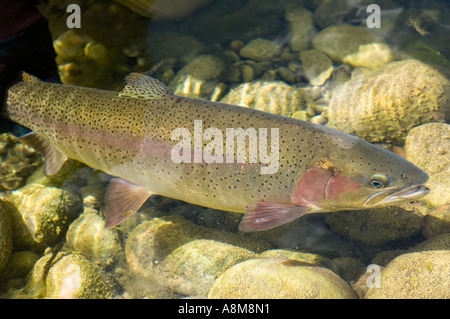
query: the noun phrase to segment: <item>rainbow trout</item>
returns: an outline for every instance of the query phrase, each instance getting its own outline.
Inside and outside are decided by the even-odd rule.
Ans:
[[[157,194],[216,209],[245,213],[239,229],[246,231],[266,230],[289,222],[305,214],[370,208],[389,205],[402,201],[416,199],[430,192],[423,184],[428,178],[426,173],[400,156],[340,131],[303,121],[237,106],[174,95],[164,84],[148,76],[134,73],[127,76],[125,89],[117,92],[43,82],[24,72],[22,81],[9,88],[6,103],[7,114],[14,121],[34,131],[23,137],[24,141],[43,151],[46,161],[46,174],[55,174],[69,157],[116,177],[111,181],[105,196],[105,227],[116,226],[137,211],[150,195]]]

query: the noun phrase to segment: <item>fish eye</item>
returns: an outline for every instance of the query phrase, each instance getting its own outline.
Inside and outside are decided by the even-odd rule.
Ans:
[[[376,174],[372,176],[371,176],[368,182],[369,182],[370,185],[375,188],[383,188],[389,185],[390,184],[390,180],[387,176],[380,174]]]

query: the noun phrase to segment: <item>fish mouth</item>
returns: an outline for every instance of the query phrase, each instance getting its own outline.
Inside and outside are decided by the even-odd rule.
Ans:
[[[393,190],[385,190],[375,193],[368,197],[364,203],[365,206],[373,207],[374,206],[383,206],[388,205],[395,202],[406,201],[410,201],[422,197],[426,195],[430,192],[429,188],[423,185],[416,185],[405,189],[389,194]]]

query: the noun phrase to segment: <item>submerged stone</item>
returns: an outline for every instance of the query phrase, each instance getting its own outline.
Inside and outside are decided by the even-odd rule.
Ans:
[[[404,254],[399,256],[390,262],[381,272],[381,283],[380,287],[374,287],[369,289],[365,296],[366,299],[395,298],[400,299],[404,298],[421,299],[446,299],[450,298],[450,250],[439,250],[437,251],[426,251]]]
[[[356,297],[353,291],[345,281],[328,269],[316,266],[306,265],[304,263],[294,260],[282,258],[262,258],[258,259],[250,259],[235,265],[224,272],[215,282],[209,293],[208,298],[214,299],[218,298],[229,299],[258,299],[263,298],[274,299],[278,298],[285,299],[336,299],[347,299]]]
[[[372,69],[378,68],[392,61],[393,57],[389,46],[380,38],[373,33],[367,28],[345,24],[338,24],[322,30],[313,38],[313,46],[314,48],[327,54],[335,62],[348,64],[354,67],[364,67]]]
[[[192,241],[177,248],[162,261],[159,267],[160,273],[166,286],[179,294],[187,296],[206,297],[216,278],[220,276],[225,270],[237,263],[256,256],[257,255],[243,248],[212,240],[206,240],[202,239]]]
[[[333,91],[327,112],[329,126],[352,134],[356,134],[360,137],[371,142],[382,142],[395,143],[402,145],[406,136],[411,128],[429,122],[443,122],[450,117],[450,98],[449,73],[442,69],[414,60],[403,60],[388,64],[381,69],[364,72],[359,72],[346,82]]]
[[[406,158],[414,164],[426,171],[429,175],[429,179],[425,185],[430,188],[430,193],[422,200],[433,206],[438,206],[450,203],[450,125],[445,123],[429,123],[414,128],[410,131],[406,138],[405,144]]]
[[[31,184],[15,191],[7,198],[12,212],[13,222],[13,227],[14,247],[17,249],[29,249],[35,246],[45,247],[45,245],[53,246],[64,237],[66,231],[72,221],[81,210],[81,199],[77,196],[65,190],[54,187],[47,187],[35,184]]]
[[[257,61],[261,61],[270,60],[278,56],[281,52],[281,45],[273,41],[261,38],[258,38],[253,40],[246,45],[240,50],[240,55],[244,58],[248,58]]]

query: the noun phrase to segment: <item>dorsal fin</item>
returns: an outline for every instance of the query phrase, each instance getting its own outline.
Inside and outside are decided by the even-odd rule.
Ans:
[[[46,175],[53,175],[57,173],[61,168],[66,161],[67,157],[59,151],[48,141],[41,137],[37,133],[31,132],[19,138],[18,139],[22,142],[34,148],[35,150],[44,155],[46,167],[45,171]]]
[[[168,87],[158,80],[143,74],[136,73],[132,73],[125,78],[127,83],[123,90],[119,94],[120,97],[129,97],[141,99],[162,99],[169,95],[173,94]]]
[[[34,76],[27,73],[23,71],[22,73],[21,71],[21,77],[23,82],[41,82],[41,80]]]

